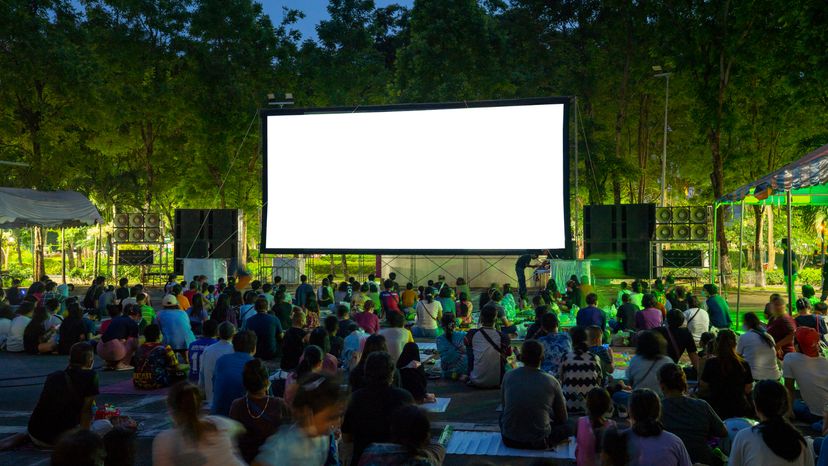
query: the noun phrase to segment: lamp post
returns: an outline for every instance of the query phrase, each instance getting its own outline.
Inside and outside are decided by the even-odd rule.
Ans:
[[[669,80],[672,73],[670,72],[662,72],[662,68],[660,65],[656,65],[651,68],[658,73],[653,76],[656,78],[665,78],[665,96],[664,119],[663,151],[661,163],[661,205],[662,207],[666,206],[666,170],[667,148],[668,118],[669,86]]]

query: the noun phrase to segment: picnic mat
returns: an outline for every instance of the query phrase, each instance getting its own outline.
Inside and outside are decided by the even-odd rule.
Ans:
[[[157,389],[137,389],[135,388],[131,379],[128,379],[123,381],[100,387],[100,393],[103,394],[132,395],[146,396],[147,395],[157,395],[166,396],[169,389],[168,387]]]
[[[447,445],[447,454],[464,455],[525,457],[536,457],[575,460],[575,452],[576,442],[574,437],[570,437],[568,443],[559,445],[555,450],[522,450],[506,447],[503,443],[500,432],[493,432],[454,431]]]
[[[441,398],[437,397],[435,402],[431,403],[425,403],[420,406],[428,412],[438,413],[442,413],[446,412],[448,406],[452,398]]]

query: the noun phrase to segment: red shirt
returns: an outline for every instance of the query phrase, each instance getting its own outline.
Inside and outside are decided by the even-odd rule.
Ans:
[[[191,304],[192,303],[194,295],[198,293],[197,292],[196,290],[187,290],[182,293],[188,300]]]
[[[382,308],[385,312],[391,311],[400,312],[399,303],[399,296],[396,292],[388,290],[381,292],[379,296]]]
[[[353,320],[366,332],[370,334],[376,334],[379,330],[379,319],[377,315],[371,312],[361,312],[353,316]]]
[[[769,322],[767,328],[767,333],[771,335],[774,339],[774,341],[778,342],[790,334],[794,333],[797,327],[796,323],[792,317],[786,313],[779,317],[772,318]],[[792,339],[787,345],[781,347],[783,355],[795,351]]]

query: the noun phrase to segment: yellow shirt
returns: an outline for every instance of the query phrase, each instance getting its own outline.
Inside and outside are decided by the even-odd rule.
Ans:
[[[403,308],[409,308],[414,306],[418,298],[418,292],[414,290],[409,290],[407,289],[402,292],[401,299]]]

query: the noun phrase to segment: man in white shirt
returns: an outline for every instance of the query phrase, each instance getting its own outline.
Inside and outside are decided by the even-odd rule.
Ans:
[[[24,345],[23,341],[25,329],[31,321],[32,313],[34,309],[34,304],[30,301],[24,301],[19,307],[17,311],[18,315],[12,320],[9,335],[6,344],[6,350],[9,352],[24,352]]]
[[[825,409],[828,398],[828,361],[820,355],[820,335],[816,330],[810,327],[798,327],[795,334],[795,344],[797,351],[785,355],[783,362],[783,376],[792,404],[792,410],[795,417],[803,421],[815,423],[813,429],[823,432],[822,424],[828,425],[828,413]],[[795,381],[800,390],[801,400],[795,397]]]
[[[708,331],[710,326],[710,322],[708,312],[701,308],[698,299],[694,296],[690,296],[687,300],[688,310],[684,312],[686,324],[688,329],[692,335],[695,342],[698,344],[702,334]]]
[[[228,322],[224,322],[219,325],[218,331],[219,333],[219,341],[205,348],[201,356],[201,360],[198,385],[205,392],[205,400],[212,401],[213,395],[213,375],[216,365],[216,361],[222,356],[233,353],[234,349],[232,343],[233,338],[236,333],[236,327]]]
[[[508,336],[494,329],[494,324],[497,317],[497,309],[492,306],[484,306],[480,313],[480,328],[469,331],[464,340],[467,351],[469,366],[469,385],[479,388],[492,388],[499,387],[505,373],[505,359],[512,354],[511,344]]]

